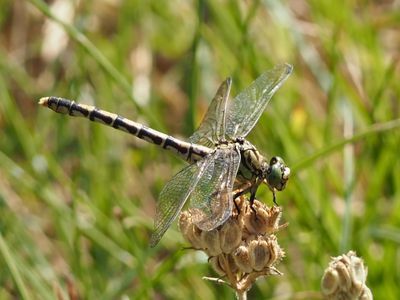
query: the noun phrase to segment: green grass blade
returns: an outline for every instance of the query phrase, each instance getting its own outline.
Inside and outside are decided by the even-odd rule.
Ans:
[[[311,165],[320,159],[324,158],[329,155],[338,150],[342,149],[345,145],[353,143],[380,132],[384,132],[389,131],[396,129],[400,127],[400,119],[396,119],[391,121],[381,123],[377,123],[371,126],[366,130],[360,133],[354,135],[348,138],[346,138],[337,142],[318,151],[304,159],[294,164],[290,169],[295,173]]]
[[[17,266],[17,262],[16,262],[12,253],[8,247],[6,242],[3,237],[2,233],[0,231],[0,252],[4,259],[11,273],[13,279],[17,287],[22,299],[28,300],[32,299],[26,287],[21,274]]]

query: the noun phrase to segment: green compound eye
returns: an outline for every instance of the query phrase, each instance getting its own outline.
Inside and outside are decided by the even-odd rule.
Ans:
[[[270,161],[270,165],[267,171],[266,178],[267,182],[271,189],[275,189],[279,191],[283,190],[285,187],[286,183],[289,178],[290,172],[290,168],[287,167],[284,162],[282,158],[275,156],[276,157],[272,157]]]

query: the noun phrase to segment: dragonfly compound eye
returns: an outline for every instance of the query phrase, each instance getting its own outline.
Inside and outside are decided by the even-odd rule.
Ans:
[[[266,179],[270,188],[275,189],[279,191],[283,190],[285,188],[287,180],[289,179],[290,173],[290,168],[287,167],[284,162],[282,158],[281,158],[277,156],[271,158],[269,168],[267,172]]]

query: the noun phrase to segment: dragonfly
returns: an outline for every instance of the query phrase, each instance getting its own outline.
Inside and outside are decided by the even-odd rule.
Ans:
[[[189,210],[197,227],[205,231],[213,230],[224,223],[232,213],[235,198],[246,193],[250,193],[250,204],[254,201],[258,187],[263,183],[267,185],[273,194],[273,203],[277,205],[275,193],[284,189],[289,178],[290,170],[279,156],[272,157],[269,161],[245,138],[255,125],[274,94],[286,80],[292,72],[293,68],[291,64],[280,64],[262,74],[252,83],[233,99],[229,101],[232,79],[228,78],[220,85],[199,127],[186,142],[130,120],[122,116],[87,105],[63,98],[51,96],[41,98],[38,103],[56,112],[76,117],[82,117],[119,129],[162,148],[173,152],[190,163],[168,181],[161,191],[157,205],[153,231],[150,241],[150,247],[156,246],[189,199]]]

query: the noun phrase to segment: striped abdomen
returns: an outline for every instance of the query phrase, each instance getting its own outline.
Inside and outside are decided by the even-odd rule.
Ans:
[[[185,142],[130,120],[116,114],[101,110],[93,106],[86,105],[77,103],[67,99],[52,96],[50,97],[45,97],[40,99],[39,104],[47,107],[58,113],[65,114],[72,116],[88,118],[92,121],[104,124],[126,132],[146,141],[154,144],[160,146],[165,149],[170,150],[177,154],[187,161],[192,162],[196,161],[210,153],[213,149],[199,145]]]

